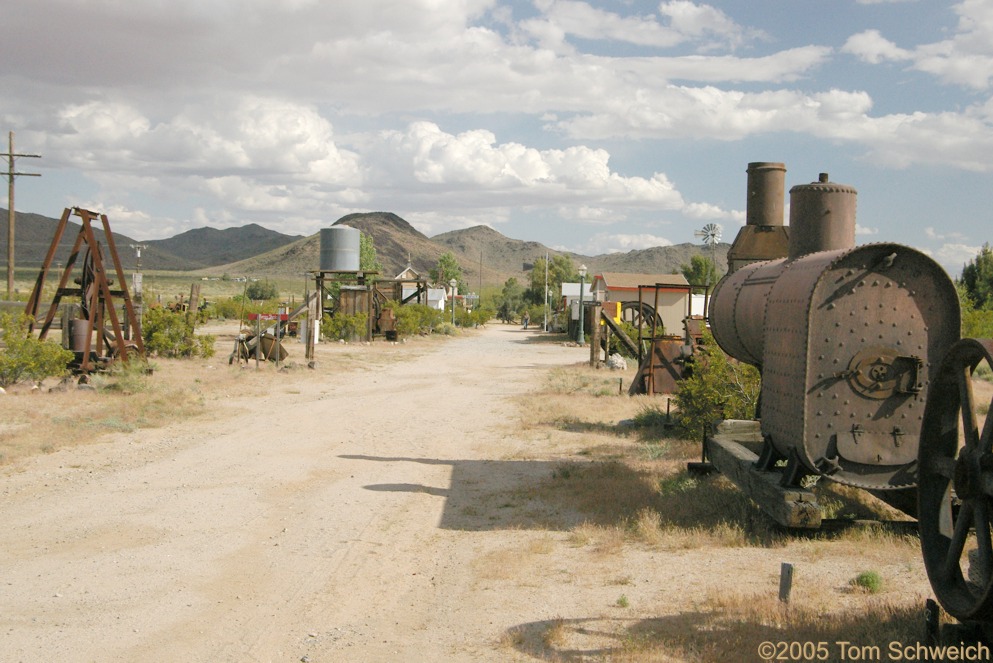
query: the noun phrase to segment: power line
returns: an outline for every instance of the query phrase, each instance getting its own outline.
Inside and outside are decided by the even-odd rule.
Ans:
[[[15,158],[25,157],[30,158],[41,158],[42,155],[14,153],[14,131],[9,131],[9,149],[7,154],[0,153],[8,158],[8,168],[6,173],[9,185],[8,190],[8,240],[7,263],[7,286],[6,297],[8,301],[12,300],[14,276],[14,258],[15,214],[14,187],[15,177],[22,176],[29,176],[40,177],[40,173],[33,173],[19,172],[15,170]]]

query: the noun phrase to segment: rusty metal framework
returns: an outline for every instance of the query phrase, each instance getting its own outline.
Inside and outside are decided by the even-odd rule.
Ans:
[[[81,304],[80,318],[71,320],[70,348],[77,353],[75,368],[82,372],[89,372],[116,359],[127,361],[133,356],[144,358],[145,354],[140,325],[129,293],[107,215],[75,207],[65,208],[27,304],[26,313],[33,319],[28,332],[33,332],[35,325],[40,324],[39,338],[45,339],[55,318],[59,305],[64,297],[78,297]],[[43,290],[57,250],[73,214],[80,218],[80,228],[59,281],[53,300],[40,323],[38,317]],[[95,220],[101,224],[110,260],[107,264],[93,228]],[[68,283],[82,251],[80,274],[74,278],[74,288]],[[123,322],[118,314],[118,297],[123,305]],[[114,289],[115,280],[111,278],[110,269],[120,287]]]
[[[685,361],[692,354],[694,342],[689,333],[688,321],[690,317],[693,285],[675,286],[657,282],[653,285],[639,285],[637,309],[641,314],[636,317],[638,332],[638,354],[639,370],[629,389],[629,394],[671,394],[678,391],[678,383],[684,376]],[[683,322],[683,334],[666,334],[659,315],[659,293],[664,290],[686,290],[687,301]],[[653,305],[644,300],[646,291],[651,291],[654,296]]]

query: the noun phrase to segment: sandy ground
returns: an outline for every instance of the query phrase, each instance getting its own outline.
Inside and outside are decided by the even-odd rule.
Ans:
[[[583,362],[586,350],[533,341],[531,332],[495,324],[478,333],[433,345],[413,358],[337,374],[326,364],[277,376],[269,393],[214,402],[212,416],[155,430],[118,434],[103,442],[36,457],[0,471],[0,605],[0,661],[239,661],[542,661],[521,636],[559,619],[578,628],[566,660],[588,660],[609,653],[613,635],[668,606],[680,620],[733,577],[737,591],[775,591],[782,551],[739,549],[719,555],[625,547],[607,554],[568,541],[575,513],[536,512],[523,496],[529,483],[555,469],[517,430],[514,397],[527,392],[550,366]],[[817,576],[830,586],[842,587],[861,568],[826,563]],[[909,582],[920,589],[923,573],[913,568]],[[623,611],[615,605],[622,592],[632,607]]]

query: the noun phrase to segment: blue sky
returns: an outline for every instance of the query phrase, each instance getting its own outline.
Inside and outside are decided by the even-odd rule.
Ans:
[[[15,131],[15,151],[41,154],[43,159],[22,159],[17,167],[43,176],[17,180],[17,210],[58,216],[63,207],[78,205],[107,213],[115,230],[139,239],[161,239],[198,226],[229,227],[253,222],[286,233],[311,235],[351,211],[394,211],[427,235],[484,223],[510,237],[593,255],[696,240],[693,233],[707,223],[719,223],[729,241],[743,222],[747,163],[779,160],[787,165],[787,187],[816,180],[819,172],[858,189],[858,241],[898,241],[929,252],[954,276],[993,234],[993,2],[908,0],[754,0],[750,2],[512,0],[16,0],[6,6],[0,33],[0,132]]]

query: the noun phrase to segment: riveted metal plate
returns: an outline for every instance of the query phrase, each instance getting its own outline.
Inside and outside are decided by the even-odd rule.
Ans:
[[[918,251],[895,244],[874,244],[847,250],[815,253],[793,261],[770,292],[763,359],[763,431],[784,456],[794,452],[809,471],[828,474],[839,482],[874,489],[906,487],[915,481],[914,463],[931,367],[959,336],[959,305],[951,280],[933,260]],[[871,374],[852,380],[853,367]],[[885,368],[871,357],[890,357]],[[911,375],[907,362],[920,361]]]
[[[718,343],[725,352],[736,359],[761,367],[766,327],[766,309],[769,293],[786,266],[785,258],[771,261],[748,265],[722,279],[715,289],[710,306],[710,315],[713,333]]]

